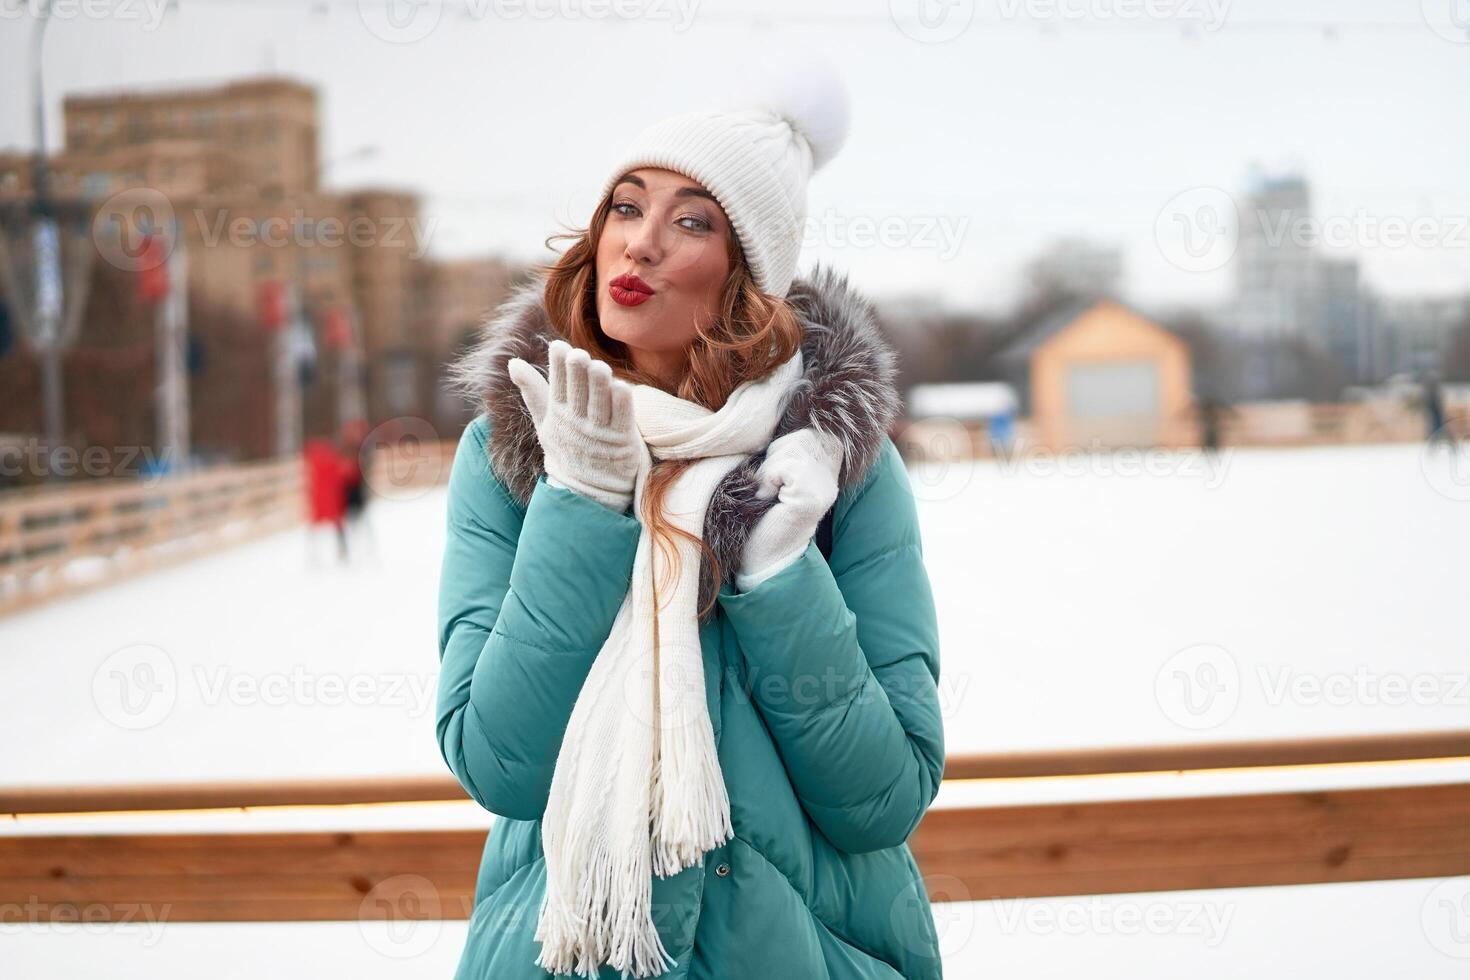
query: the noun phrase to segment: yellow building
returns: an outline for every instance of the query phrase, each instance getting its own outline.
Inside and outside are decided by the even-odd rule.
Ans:
[[[1125,447],[1178,447],[1197,444],[1191,410],[1191,352],[1183,338],[1110,297],[1073,304],[1045,318],[998,354],[1021,395],[1025,434],[1033,446],[1053,451],[1076,448],[1104,450]]]

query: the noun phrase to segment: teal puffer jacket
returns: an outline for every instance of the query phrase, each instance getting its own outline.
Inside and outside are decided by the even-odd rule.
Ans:
[[[935,925],[921,875],[906,841],[936,794],[944,765],[936,618],[910,483],[898,450],[888,437],[862,481],[844,488],[835,505],[829,565],[814,540],[800,559],[746,593],[721,586],[718,613],[700,626],[708,703],[731,807],[734,837],[673,877],[652,879],[654,919],[675,967],[661,976],[683,980],[931,980],[942,976]],[[487,453],[490,421],[484,412],[465,429],[452,466],[438,615],[441,672],[436,733],[445,761],[471,797],[496,815],[479,869],[473,914],[457,977],[484,980],[546,979],[534,936],[545,879],[540,827],[559,747],[575,700],[629,586],[641,522],[539,477],[524,508],[493,472]],[[598,977],[620,976],[604,966]]]

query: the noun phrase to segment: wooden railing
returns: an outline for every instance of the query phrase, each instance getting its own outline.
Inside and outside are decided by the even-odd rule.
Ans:
[[[102,479],[57,489],[42,488],[0,494],[0,615],[205,554],[290,527],[306,518],[303,467],[299,458],[226,465],[177,476]],[[446,480],[455,442],[434,442],[379,449],[373,456],[368,485],[394,492]]]
[[[1313,403],[1302,401],[1262,401],[1234,404],[1221,421],[1220,441],[1224,447],[1285,448],[1316,446],[1422,443],[1427,436],[1424,414],[1417,406],[1400,402]],[[994,453],[984,421],[940,417],[912,419],[897,435],[901,449],[908,460],[937,460],[994,457]],[[1046,454],[1093,447],[1088,439],[1068,439],[1063,425],[1029,417],[1018,421],[1019,447]],[[1201,445],[1198,421],[1183,417],[1163,427],[1141,445],[1155,444],[1160,448],[1187,449]],[[1446,405],[1445,432],[1461,440],[1470,439],[1470,405],[1462,402]],[[1116,444],[1128,445],[1126,438]]]
[[[1428,785],[932,809],[908,841],[935,901],[1377,880],[1470,874],[1470,781]],[[274,921],[374,918],[462,918],[468,916],[485,834],[484,829],[179,834],[125,833],[0,837],[0,905],[28,901],[45,916],[73,915],[84,905],[94,915],[117,920],[146,904],[172,921]],[[952,757],[946,765],[946,781],[1470,759],[1470,730],[1299,740],[1132,747]],[[226,810],[278,806],[325,806],[466,800],[459,783],[446,777],[0,790],[0,811],[23,821],[40,815],[134,811]]]

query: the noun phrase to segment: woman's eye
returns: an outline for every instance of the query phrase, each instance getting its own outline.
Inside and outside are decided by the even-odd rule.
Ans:
[[[636,211],[636,206],[628,202],[620,202],[612,205],[611,210],[620,214],[627,216],[630,213],[621,209],[627,208]]]
[[[696,223],[692,230],[706,231],[710,229],[710,223],[703,218],[696,216],[686,216],[679,221],[691,221]]]

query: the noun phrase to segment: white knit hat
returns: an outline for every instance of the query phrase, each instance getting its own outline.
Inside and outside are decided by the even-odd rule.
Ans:
[[[824,64],[804,65],[767,86],[764,94],[748,99],[748,108],[684,112],[657,122],[640,132],[618,158],[599,194],[600,201],[628,171],[642,167],[670,169],[698,182],[712,193],[730,220],[758,288],[777,297],[786,297],[794,277],[806,218],[808,179],[840,151],[849,127],[848,99],[839,77]]]

